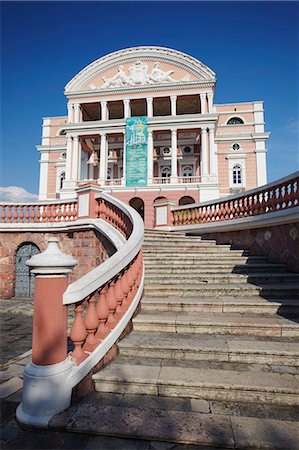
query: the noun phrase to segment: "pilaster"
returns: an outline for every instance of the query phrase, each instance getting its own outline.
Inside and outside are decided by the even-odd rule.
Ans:
[[[152,97],[148,97],[146,98],[147,106],[147,116],[150,118],[154,117],[153,116],[153,99]]]
[[[177,106],[177,97],[176,95],[172,95],[170,98],[171,102],[171,114],[172,116],[176,116]]]
[[[171,132],[171,182],[174,183],[177,181],[177,129],[172,129]]]
[[[152,183],[153,173],[153,132],[152,130],[148,130],[148,171],[147,169],[148,175],[148,184],[150,184]]]

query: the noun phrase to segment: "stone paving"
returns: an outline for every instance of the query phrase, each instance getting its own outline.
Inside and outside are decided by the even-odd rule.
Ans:
[[[1,410],[1,450],[38,450],[42,449],[57,450],[141,450],[205,450],[205,447],[194,445],[185,445],[156,441],[132,439],[127,439],[105,436],[99,436],[68,432],[63,430],[47,430],[24,428],[17,421],[15,417],[15,411],[22,398],[23,374],[25,366],[31,361],[31,350],[33,303],[31,299],[13,299],[9,300],[0,300],[1,334],[0,392]]]

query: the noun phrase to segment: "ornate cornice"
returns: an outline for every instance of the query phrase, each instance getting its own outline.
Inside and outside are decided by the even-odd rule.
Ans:
[[[167,91],[172,90],[177,91],[189,89],[210,88],[214,88],[216,80],[212,82],[211,81],[201,82],[197,81],[189,82],[154,85],[124,87],[109,89],[101,89],[87,90],[72,92],[64,92],[68,99],[74,98],[87,97],[104,96],[102,97],[108,96],[124,94],[137,93],[142,93]]]
[[[124,63],[136,62],[136,60],[143,61],[151,60],[157,62],[167,62],[175,66],[183,69],[199,78],[203,82],[207,81],[212,82],[216,81],[215,73],[211,69],[195,58],[176,50],[168,48],[152,46],[143,46],[139,47],[134,47],[121,50],[111,53],[93,62],[78,73],[65,87],[65,94],[68,95],[82,91],[82,86],[85,85],[94,78],[97,74],[118,66]],[[156,89],[162,87],[173,87],[176,83],[166,83],[155,86]],[[115,92],[117,88],[110,89],[107,92]],[[100,89],[99,92],[104,93],[104,89]],[[187,83],[182,82],[184,87]],[[135,93],[137,89],[133,87]],[[95,94],[95,89],[91,92]],[[150,87],[146,86],[147,90]]]

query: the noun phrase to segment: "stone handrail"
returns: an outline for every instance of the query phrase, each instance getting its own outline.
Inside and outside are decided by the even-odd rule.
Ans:
[[[194,205],[195,204],[171,208],[172,218],[171,217],[173,227],[225,221],[250,217],[287,209],[295,207],[299,205],[299,188],[298,184],[299,178],[299,172],[295,172],[287,177],[281,179],[273,183],[245,192],[241,194],[222,198],[212,201]]]
[[[98,194],[90,189],[89,196],[91,208],[86,219],[80,219],[76,221],[79,227],[87,224],[105,235],[114,245],[116,252],[100,265],[69,285],[63,285],[63,273],[69,272],[67,264],[71,267],[77,262],[69,256],[62,254],[57,247],[62,259],[60,268],[46,267],[52,260],[55,237],[50,239],[48,248],[44,253],[34,256],[28,262],[36,278],[35,311],[33,331],[32,362],[25,368],[23,399],[17,410],[17,420],[29,425],[46,426],[53,415],[70,405],[72,390],[104,357],[117,341],[129,323],[138,305],[142,295],[144,279],[144,272],[142,258],[142,246],[144,234],[144,227],[142,219],[136,211],[119,200],[103,192]],[[75,317],[70,330],[70,338],[74,345],[73,350],[67,354],[66,338],[67,334],[66,310],[73,305]],[[57,321],[53,318],[54,298],[57,291],[61,292],[60,301],[56,299]],[[39,292],[50,293],[51,303],[38,298]],[[49,285],[52,276],[54,285],[51,293],[49,288],[41,288],[42,283]],[[34,224],[34,228],[45,225]],[[80,213],[80,195],[78,209]],[[43,326],[36,321],[43,321]],[[62,325],[57,330],[58,322]],[[67,257],[72,259],[68,264]],[[59,279],[55,278],[60,272]],[[52,349],[52,342],[56,342]],[[59,289],[58,282],[62,283]],[[50,314],[51,320],[47,320]]]
[[[57,222],[73,221],[77,219],[77,200],[71,201],[61,201],[37,203],[34,204],[25,202],[17,204],[8,202],[4,203],[0,203],[0,223],[34,223]]]

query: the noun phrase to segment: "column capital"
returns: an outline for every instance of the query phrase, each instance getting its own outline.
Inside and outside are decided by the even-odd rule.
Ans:
[[[153,97],[146,97],[146,101],[149,103],[152,103],[153,101]]]
[[[100,131],[99,134],[101,137],[102,138],[106,137],[107,133],[102,131]]]
[[[78,135],[74,135],[73,138],[73,140],[77,142],[79,140],[79,136]]]
[[[123,102],[126,104],[129,104],[130,103],[130,99],[126,98],[124,100],[123,98]],[[107,102],[106,101],[106,103],[107,103]]]
[[[202,125],[201,128],[201,133],[206,133],[207,131],[207,125]]]
[[[152,136],[153,134],[153,130],[149,130],[149,128],[147,132],[149,133],[147,134]]]
[[[177,95],[171,95],[170,98],[172,101],[176,100],[177,99]]]
[[[107,105],[108,102],[106,100],[102,100],[99,102],[103,105]]]
[[[200,92],[200,97],[204,98],[205,96],[206,98],[206,92]]]
[[[179,131],[175,128],[172,128],[171,131],[172,136],[173,135],[177,135],[177,131]]]
[[[216,125],[212,124],[208,126],[209,131],[210,131],[214,132],[215,128],[215,126]]]

